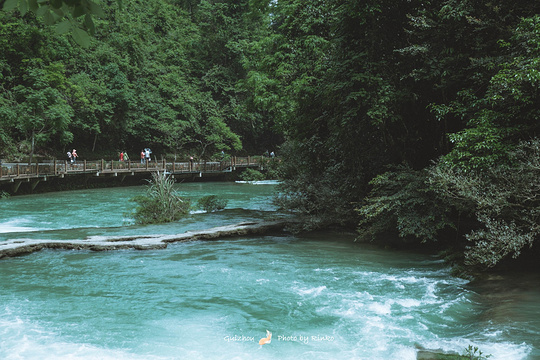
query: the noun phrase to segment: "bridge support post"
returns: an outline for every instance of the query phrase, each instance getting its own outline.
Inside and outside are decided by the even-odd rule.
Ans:
[[[18,182],[14,182],[12,189],[13,189],[13,193],[16,193],[18,190],[21,184],[21,181],[16,181]]]
[[[33,191],[39,183],[41,181],[38,179],[36,179],[32,181],[31,184],[31,190]]]

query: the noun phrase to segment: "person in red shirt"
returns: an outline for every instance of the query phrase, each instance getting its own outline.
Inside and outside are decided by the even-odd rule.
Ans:
[[[76,152],[76,149],[73,149],[72,151],[72,155],[73,163],[77,163],[76,162],[78,155]]]

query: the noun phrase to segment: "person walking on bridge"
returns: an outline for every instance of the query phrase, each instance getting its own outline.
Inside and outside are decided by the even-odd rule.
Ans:
[[[152,161],[151,160],[151,153],[152,153],[151,149],[147,148],[145,148],[145,157],[148,162]]]

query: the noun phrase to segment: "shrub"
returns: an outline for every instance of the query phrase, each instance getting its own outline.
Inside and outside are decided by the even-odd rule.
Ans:
[[[265,179],[265,176],[260,171],[249,168],[245,170],[240,174],[240,178],[245,181],[261,181]]]
[[[148,187],[146,195],[137,197],[130,199],[138,204],[133,214],[136,224],[142,224],[163,223],[177,220],[188,214],[191,206],[190,201],[178,195],[174,188],[174,179],[167,175],[159,172],[153,174]]]
[[[467,205],[473,211],[479,225],[465,236],[471,245],[465,253],[466,264],[493,267],[503,259],[510,256],[515,259],[528,249],[533,248],[534,243],[540,238],[540,186],[538,180],[540,173],[540,140],[537,139],[521,143],[516,150],[510,153],[511,166],[503,165],[497,166],[481,171],[467,171],[448,167],[440,163],[432,171],[431,178],[440,196],[455,200]]]
[[[397,230],[400,238],[415,237],[423,242],[430,241],[436,241],[442,231],[453,227],[449,214],[450,210],[429,184],[427,171],[416,171],[407,167],[401,166],[377,176],[369,183],[373,187],[369,195],[364,199],[363,206],[357,210],[360,216],[359,231],[361,237],[374,238],[378,235]]]
[[[465,350],[465,351],[462,356],[463,356],[464,360],[485,360],[491,357],[491,355],[483,355],[483,352],[478,349],[478,347],[474,347],[470,344]]]
[[[227,204],[227,200],[224,199],[220,199],[217,195],[209,195],[199,199],[197,203],[198,203],[198,207],[202,209],[207,212],[213,212],[211,211],[221,210],[225,208]]]

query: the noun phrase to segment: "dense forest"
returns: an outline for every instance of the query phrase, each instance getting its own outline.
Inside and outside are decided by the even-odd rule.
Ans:
[[[487,268],[540,255],[535,245],[540,235],[540,92],[540,2],[531,0],[517,2],[468,0],[409,1],[383,0],[238,0],[216,1],[195,0],[115,1],[63,0],[39,2],[31,0],[5,0],[0,15],[0,158],[16,160],[35,156],[59,157],[75,145],[83,158],[94,158],[124,150],[135,152],[146,146],[171,157],[193,154],[206,159],[218,152],[260,154],[269,149],[280,155],[282,183],[278,204],[304,217],[303,230],[337,226],[356,227],[362,240],[400,239],[403,243],[451,249],[466,264]]]

